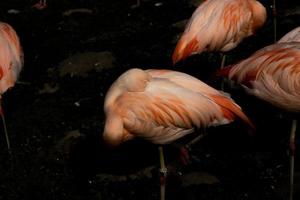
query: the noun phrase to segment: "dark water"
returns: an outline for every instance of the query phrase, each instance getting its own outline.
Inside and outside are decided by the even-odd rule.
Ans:
[[[174,67],[171,64],[171,55],[178,35],[183,30],[173,25],[189,17],[195,8],[185,0],[143,1],[141,7],[131,8],[135,1],[100,0],[96,1],[49,0],[47,9],[39,11],[31,8],[35,1],[11,0],[0,4],[0,20],[11,24],[19,35],[25,55],[25,64],[18,84],[3,96],[3,105],[12,147],[11,155],[7,151],[3,134],[0,135],[0,199],[6,200],[19,199],[95,199],[99,200],[118,199],[159,199],[158,151],[156,146],[143,141],[132,141],[112,151],[107,150],[101,142],[104,117],[102,108],[105,93],[112,82],[123,72],[131,67],[150,68],[167,68],[186,72],[218,87],[218,82],[210,75],[219,66],[220,58],[218,53],[206,53],[192,57]],[[173,145],[166,146],[165,151],[170,170],[167,185],[167,199],[252,200],[262,199],[267,200],[286,199],[288,191],[288,133],[290,128],[292,116],[275,109],[267,104],[247,95],[241,89],[230,90],[233,97],[244,109],[257,126],[257,131],[253,137],[249,136],[245,127],[239,122],[220,127],[207,129],[208,135],[191,149],[191,165],[183,166],[178,159],[178,148]],[[84,76],[60,75],[61,62],[70,56],[87,52],[103,52],[110,52],[114,58],[114,64],[112,68],[97,71],[91,70]],[[273,24],[270,5],[271,1],[264,0],[264,4],[268,9],[268,20],[264,27],[254,36],[245,40],[234,50],[228,53],[228,63],[233,63],[248,56],[256,50],[273,42]],[[300,17],[297,3],[278,1],[278,38],[298,25]],[[295,199],[299,198],[299,162],[296,158],[296,190]],[[65,12],[77,8],[89,9],[68,15]],[[8,14],[8,9],[18,9],[19,14]],[[199,178],[191,181],[190,176]]]

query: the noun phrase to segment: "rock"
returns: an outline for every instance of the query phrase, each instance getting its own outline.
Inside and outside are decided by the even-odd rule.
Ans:
[[[82,136],[79,130],[71,130],[73,131],[66,132],[64,137],[60,139],[54,147],[54,150],[62,155],[69,155],[71,148]]]
[[[147,179],[151,179],[153,170],[157,167],[153,166],[150,166],[148,167],[143,169],[135,173],[126,175],[121,175],[103,174],[97,174],[97,182],[100,183],[105,183],[107,184],[117,182],[122,182],[130,180],[140,180],[145,178]]]
[[[209,184],[213,184],[221,182],[214,176],[205,172],[192,172],[187,174],[186,174],[181,177],[183,187],[187,187],[192,185]]]
[[[46,83],[42,86],[44,87],[37,92],[40,94],[51,94],[56,92],[59,88],[58,84],[55,84],[53,85],[49,83]]]
[[[66,59],[59,64],[59,75],[62,77],[68,75],[72,77],[74,76],[77,77],[85,77],[87,76],[89,72],[101,72],[102,70],[109,69],[114,67],[115,59],[115,58],[111,52],[105,51],[103,52],[92,52],[80,53],[73,55],[70,57]]]

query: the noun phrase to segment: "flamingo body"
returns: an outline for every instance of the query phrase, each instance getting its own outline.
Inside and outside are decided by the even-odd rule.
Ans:
[[[200,128],[224,124],[232,122],[237,116],[252,126],[250,121],[241,110],[239,106],[233,102],[233,100],[214,89],[197,79],[189,75],[179,72],[167,70],[152,70],[130,69],[119,77],[113,84],[108,91],[105,99],[104,108],[106,119],[103,137],[106,142],[112,145],[118,145],[124,141],[138,137],[146,139],[156,144],[166,144],[178,139],[194,131],[195,128]]]
[[[285,34],[278,42],[278,43],[289,42],[300,42],[300,27],[298,27]]]
[[[19,40],[19,39],[16,33],[12,27],[6,23],[0,22],[0,96],[9,88],[13,87],[18,77],[23,65],[23,54]]]
[[[244,86],[248,92],[280,108],[293,112],[300,112],[300,47],[300,43],[294,42],[289,43],[277,43],[266,47],[256,52],[251,56],[235,65],[220,70],[219,74],[227,76],[231,79],[236,81]]]
[[[206,51],[220,51],[225,52],[234,48],[246,37],[251,35],[259,28],[263,25],[266,20],[266,9],[262,4],[255,0],[206,0],[196,9],[188,23],[183,34],[178,42],[172,57],[174,63],[184,59],[192,54],[199,53]]]

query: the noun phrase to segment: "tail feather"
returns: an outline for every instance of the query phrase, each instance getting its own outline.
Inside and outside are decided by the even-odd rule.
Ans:
[[[228,98],[223,96],[215,95],[211,95],[212,99],[220,106],[223,113],[224,117],[232,121],[237,117],[241,119],[243,122],[249,126],[254,130],[255,130],[255,126],[254,125],[251,121],[243,112],[238,105],[237,105]]]

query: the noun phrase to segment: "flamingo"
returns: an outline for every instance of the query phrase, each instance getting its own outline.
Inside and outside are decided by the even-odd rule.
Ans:
[[[256,52],[248,58],[234,65],[219,70],[218,74],[221,75],[226,76],[230,79],[235,81],[238,83],[243,85],[247,92],[263,100],[268,102],[277,107],[286,110],[286,111],[300,113],[300,91],[299,93],[300,85],[300,42],[291,42],[298,37],[290,37],[294,32],[290,32],[279,41],[289,41],[287,42],[279,42],[266,47]],[[294,166],[295,142],[296,120],[294,120],[291,130],[290,137],[290,157],[291,161],[290,168],[290,200],[293,200],[293,186]]]
[[[205,51],[217,51],[226,52],[231,50],[237,46],[243,39],[254,34],[260,27],[262,27],[266,20],[266,9],[261,3],[255,0],[205,0],[195,11],[189,21],[183,34],[177,44],[172,57],[173,64],[185,59],[189,56],[197,53],[199,54]],[[221,68],[223,68],[225,61],[225,57],[222,53],[222,61]]]
[[[233,100],[217,90],[209,86],[197,79],[187,74],[175,71],[167,70],[157,70],[153,69],[145,70],[134,68],[122,74],[112,85],[108,91],[105,98],[104,109],[106,118],[103,136],[105,142],[110,145],[115,146],[137,137],[142,138],[159,145],[170,143],[195,131],[196,128],[202,128],[230,123],[235,119],[239,118],[252,127],[253,125],[241,109]],[[161,170],[165,176],[166,168],[163,160],[162,148],[159,146],[161,165]],[[165,182],[163,178],[161,181],[161,194],[164,193],[164,186]],[[163,194],[161,199],[164,199]]]
[[[47,3],[46,0],[38,0],[40,1],[32,6],[32,7],[37,8],[35,9],[41,10],[45,9],[47,7]]]
[[[3,110],[1,104],[1,99],[3,94],[10,88],[14,86],[21,70],[23,65],[23,54],[17,34],[13,28],[8,24],[0,21],[0,115],[1,115],[8,149],[10,149],[10,144],[8,135],[6,127],[4,115]]]

